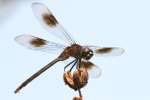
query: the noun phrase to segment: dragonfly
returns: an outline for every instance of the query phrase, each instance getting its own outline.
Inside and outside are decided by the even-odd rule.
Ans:
[[[64,71],[67,69],[70,73],[73,69],[73,68],[77,69],[82,68],[86,68],[88,71],[89,76],[96,78],[100,76],[102,71],[101,68],[96,65],[89,60],[94,56],[98,55],[99,57],[108,56],[118,56],[122,54],[123,54],[124,50],[123,48],[117,47],[103,47],[91,45],[81,45],[76,42],[70,34],[70,33],[66,31],[64,27],[60,24],[53,14],[48,8],[47,6],[41,3],[37,2],[36,2],[32,4],[32,9],[34,14],[37,19],[46,30],[52,35],[61,40],[65,42],[67,44],[63,44],[51,41],[47,41],[47,40],[34,36],[26,34],[20,35],[15,38],[16,42],[28,48],[33,50],[47,52],[45,53],[57,52],[61,50],[62,50],[57,57],[45,66],[40,69],[34,74],[26,80],[20,85],[18,87],[14,92],[17,93],[24,87],[29,84],[29,83],[40,75],[51,67],[58,62],[64,61],[70,59],[72,60],[64,67]]]

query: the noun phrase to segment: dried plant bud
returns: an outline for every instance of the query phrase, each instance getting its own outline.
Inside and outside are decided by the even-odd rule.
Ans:
[[[64,75],[64,82],[71,88],[75,90],[77,90],[79,87],[79,89],[82,88],[87,84],[88,80],[88,73],[86,69],[85,68],[81,68],[79,69],[74,72],[73,71],[73,75],[71,72],[65,72]]]
[[[73,100],[82,100],[82,97],[74,97]]]

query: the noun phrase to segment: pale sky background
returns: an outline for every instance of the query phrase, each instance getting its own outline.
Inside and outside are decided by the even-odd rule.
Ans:
[[[125,53],[121,56],[117,57],[103,58],[95,58],[91,59],[94,63],[100,66],[103,70],[102,76],[98,79],[90,79],[88,84],[82,91],[85,100],[150,100],[150,44],[150,0],[33,0],[36,1],[41,1],[48,6],[60,22],[71,34],[75,39],[77,41],[82,44],[90,44],[102,46],[114,46],[121,47],[125,49]],[[16,43],[14,40],[15,37],[22,34],[30,34],[44,38],[53,41],[57,41],[57,39],[55,38],[45,30],[43,28],[36,19],[32,12],[31,5],[31,0],[21,0],[25,2],[21,2],[20,0],[5,0],[10,2],[3,3],[4,0],[0,0],[0,43],[1,47],[0,58],[0,100],[51,100],[49,99],[57,100],[72,100],[73,97],[78,95],[78,93],[73,91],[64,84],[62,76],[64,63],[57,64],[43,74],[26,87],[18,94],[14,94],[14,90],[19,84],[57,56],[57,55],[42,53],[44,52],[33,51],[25,48]]]

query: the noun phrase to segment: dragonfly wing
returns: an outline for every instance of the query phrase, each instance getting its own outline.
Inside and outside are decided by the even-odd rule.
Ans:
[[[123,48],[115,47],[105,47],[91,46],[84,46],[87,47],[93,50],[94,54],[100,56],[104,57],[107,56],[119,56],[123,54],[124,53],[124,49]]]
[[[81,63],[81,69],[83,67],[87,69],[88,73],[91,78],[96,78],[100,77],[102,73],[102,69],[91,62],[90,61],[82,60]]]
[[[21,36],[17,36],[15,39],[18,43],[30,49],[39,51],[48,52],[46,53],[56,52],[58,50],[62,50],[67,46],[64,46],[64,45],[49,41],[36,37],[29,35],[19,35]]]
[[[40,3],[36,3],[38,2],[32,4],[32,6],[33,12],[39,21],[45,29],[49,31],[49,33],[50,33],[56,37],[62,40],[63,40],[70,45],[70,44],[74,44],[75,42],[73,39],[68,33],[59,23],[52,13],[44,4]]]

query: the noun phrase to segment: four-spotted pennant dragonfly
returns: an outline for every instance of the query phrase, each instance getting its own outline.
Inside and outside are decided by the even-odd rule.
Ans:
[[[42,68],[26,80],[15,90],[15,93],[17,93],[24,87],[34,79],[44,72],[56,63],[60,61],[64,61],[68,59],[73,58],[72,61],[67,64],[64,68],[65,71],[67,67],[68,68],[70,73],[74,67],[78,69],[83,67],[87,69],[88,71],[89,76],[95,77],[99,77],[101,74],[101,69],[91,62],[89,61],[93,56],[98,55],[101,57],[104,56],[116,56],[121,55],[124,51],[124,49],[116,47],[103,47],[88,45],[81,45],[74,41],[74,40],[69,34],[62,26],[57,20],[52,13],[44,4],[38,3],[33,3],[32,6],[33,12],[44,28],[48,30],[50,34],[51,34],[62,40],[63,40],[69,45],[65,45],[49,41],[33,36],[29,35],[21,35],[16,37],[15,40],[20,44],[30,49],[42,51],[50,53],[52,51],[56,52],[58,50],[62,50],[62,52],[60,52],[60,55],[48,64]],[[75,65],[79,65],[77,66],[75,67]],[[69,65],[70,67],[70,68],[68,67]]]

